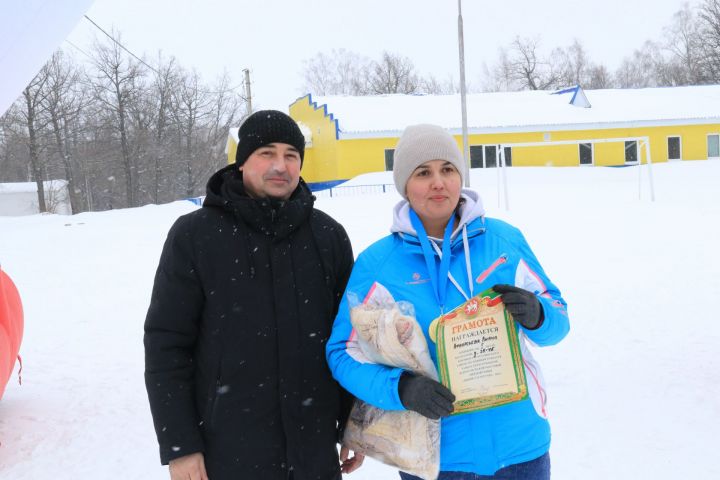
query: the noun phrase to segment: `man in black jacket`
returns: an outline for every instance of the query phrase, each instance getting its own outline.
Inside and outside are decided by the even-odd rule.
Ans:
[[[159,263],[145,326],[146,385],[163,464],[169,464],[171,480],[335,480],[359,467],[364,457],[341,448],[339,460],[337,450],[338,430],[350,408],[349,396],[335,383],[325,362],[325,345],[353,263],[351,244],[343,227],[329,216],[313,208],[314,198],[300,176],[305,144],[301,130],[289,116],[277,111],[260,111],[249,116],[240,128],[236,164],[221,169],[210,178],[203,208],[179,218],[169,232]]]

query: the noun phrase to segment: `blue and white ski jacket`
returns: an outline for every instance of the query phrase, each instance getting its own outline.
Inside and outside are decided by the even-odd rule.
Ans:
[[[444,311],[448,312],[474,295],[497,284],[511,284],[536,293],[544,311],[544,321],[537,330],[527,330],[517,324],[530,399],[481,411],[443,418],[441,425],[441,471],[461,471],[489,475],[506,466],[535,459],[548,451],[550,444],[550,427],[547,419],[545,386],[541,372],[527,345],[551,346],[563,339],[570,330],[566,304],[557,288],[548,278],[519,230],[503,221],[486,217],[478,193],[464,188],[462,192],[461,219],[451,237],[451,256]],[[349,312],[348,294],[354,294],[362,300],[374,282],[379,282],[387,288],[396,301],[408,301],[414,305],[416,318],[425,335],[433,362],[437,365],[436,345],[428,336],[430,322],[442,313],[417,234],[411,223],[409,203],[404,200],[395,206],[392,234],[376,242],[360,254],[356,261],[327,346],[327,359],[333,375],[341,385],[357,397],[377,407],[389,410],[404,410],[398,394],[398,381],[403,369],[369,363],[362,363],[354,358],[348,349],[352,331]],[[441,248],[435,248],[436,262],[440,262],[438,252]],[[439,246],[443,240],[430,238]]]

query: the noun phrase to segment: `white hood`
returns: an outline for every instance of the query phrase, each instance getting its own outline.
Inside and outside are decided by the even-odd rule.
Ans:
[[[462,230],[463,226],[480,217],[485,216],[485,211],[479,194],[473,190],[467,189],[463,189],[460,196],[466,200],[460,208],[460,220],[457,227],[452,234],[452,239]],[[402,233],[417,236],[417,233],[413,227],[409,215],[410,205],[408,201],[403,199],[394,206],[393,211],[393,222],[391,228],[391,233]]]

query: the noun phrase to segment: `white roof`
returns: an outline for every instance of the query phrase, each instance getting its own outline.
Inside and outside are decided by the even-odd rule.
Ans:
[[[30,192],[37,193],[37,182],[13,182],[11,183],[0,183],[0,193],[26,193]],[[44,189],[52,189],[57,190],[65,188],[68,184],[67,180],[60,179],[56,180],[43,181]]]
[[[569,104],[575,93],[575,88],[554,92],[548,91],[528,91],[467,94],[467,118],[470,133],[481,133],[542,130],[546,131],[583,128],[588,129],[683,124],[720,123],[720,85],[634,89],[585,90],[584,94],[591,107],[585,108]],[[326,104],[326,112],[338,121],[339,138],[398,136],[406,126],[419,123],[430,123],[440,125],[455,133],[461,132],[461,115],[460,94],[448,95],[402,95],[309,97],[318,109]]]

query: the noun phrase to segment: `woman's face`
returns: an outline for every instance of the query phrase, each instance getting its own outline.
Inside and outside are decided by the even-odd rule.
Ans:
[[[413,171],[406,185],[406,195],[411,206],[423,223],[429,234],[433,235],[428,227],[444,226],[450,218],[458,204],[462,187],[460,174],[453,164],[444,160],[432,160],[422,164]]]

